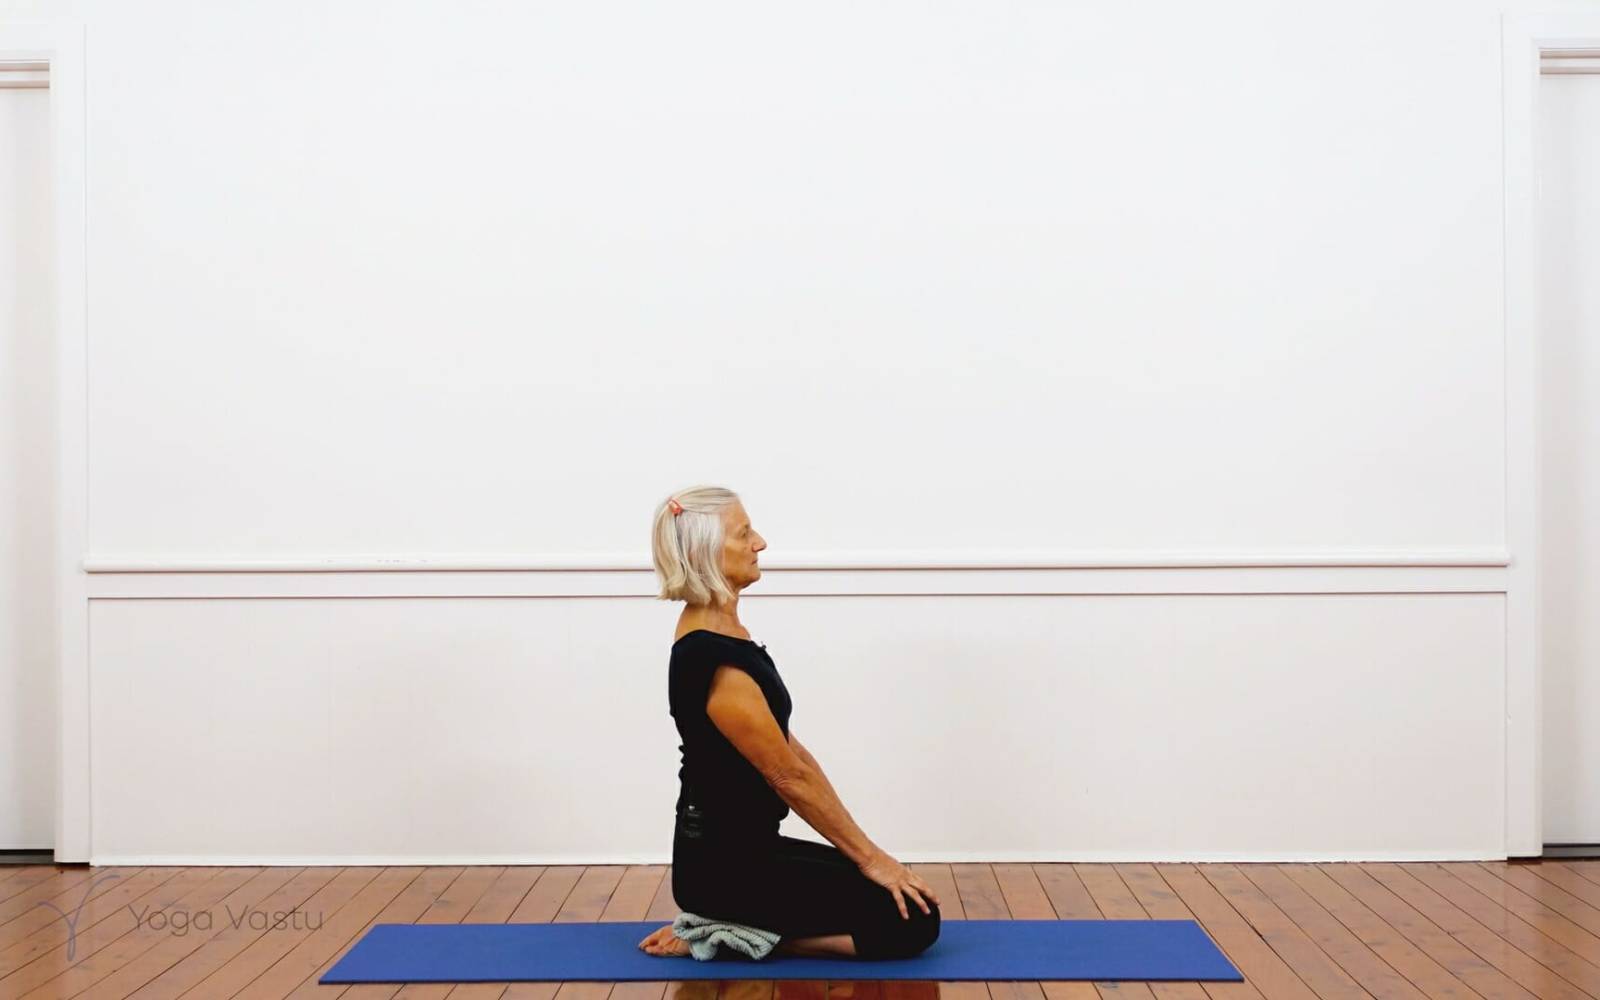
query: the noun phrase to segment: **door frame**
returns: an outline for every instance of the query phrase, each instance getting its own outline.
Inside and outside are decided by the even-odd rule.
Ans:
[[[1511,552],[1506,595],[1506,833],[1508,856],[1538,857],[1543,855],[1543,777],[1542,740],[1543,672],[1540,626],[1540,526],[1541,464],[1539,451],[1540,265],[1540,230],[1538,205],[1540,60],[1546,50],[1600,49],[1600,11],[1503,15],[1504,307],[1507,549]]]
[[[57,336],[59,461],[55,562],[57,663],[54,689],[57,724],[52,759],[55,780],[54,855],[55,862],[89,862],[91,841],[90,720],[88,653],[88,587],[82,559],[87,547],[86,141],[84,27],[80,22],[26,23],[0,23],[0,61],[42,62],[48,65],[55,252],[54,316]]]

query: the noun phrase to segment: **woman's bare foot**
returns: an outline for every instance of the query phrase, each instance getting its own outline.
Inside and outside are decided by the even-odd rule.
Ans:
[[[677,937],[673,930],[673,926],[669,924],[658,929],[640,942],[639,947],[651,955],[662,956],[687,956],[691,953],[689,943]]]

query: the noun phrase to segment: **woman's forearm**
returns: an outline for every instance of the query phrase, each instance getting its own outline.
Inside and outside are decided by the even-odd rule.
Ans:
[[[829,782],[812,759],[805,761],[805,767],[795,774],[774,783],[773,787],[784,801],[814,829],[832,843],[850,860],[861,866],[881,852],[878,846],[870,840],[850,815]]]
[[[806,763],[815,770],[823,783],[827,786],[828,790],[837,800],[838,796],[818,761],[802,743],[798,748],[797,755]]]

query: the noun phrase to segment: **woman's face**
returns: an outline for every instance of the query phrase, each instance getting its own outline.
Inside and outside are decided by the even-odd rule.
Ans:
[[[740,502],[736,501],[722,510],[724,538],[722,570],[729,585],[736,592],[759,580],[761,574],[756,555],[767,546],[765,541],[752,527],[748,516]]]

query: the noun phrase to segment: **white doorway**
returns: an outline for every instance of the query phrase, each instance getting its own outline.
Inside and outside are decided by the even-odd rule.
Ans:
[[[51,127],[48,69],[45,63],[0,63],[0,233],[0,852],[0,860],[20,860],[12,852],[50,852],[54,845],[56,730],[56,506],[57,346],[55,318]]]
[[[1543,674],[1543,837],[1548,855],[1600,853],[1600,54],[1569,53],[1544,59],[1538,86],[1539,237],[1541,314],[1539,375],[1540,505],[1540,626]]]

